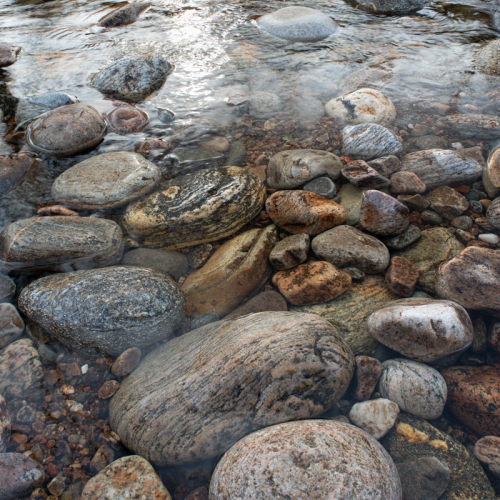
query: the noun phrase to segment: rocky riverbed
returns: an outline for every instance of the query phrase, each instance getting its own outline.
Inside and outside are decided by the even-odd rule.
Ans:
[[[500,496],[500,68],[498,8],[481,0],[464,5],[414,0],[308,2],[304,5],[237,1],[156,3],[46,2],[13,0],[0,14],[3,32],[0,50],[0,500],[156,499],[167,500],[351,500],[498,500]]]

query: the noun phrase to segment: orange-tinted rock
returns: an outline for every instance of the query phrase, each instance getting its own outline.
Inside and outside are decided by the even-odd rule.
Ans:
[[[456,366],[443,370],[442,374],[446,381],[448,389],[447,407],[456,417],[478,434],[482,436],[489,435],[500,435],[500,365],[469,367]]]
[[[352,279],[350,275],[338,269],[333,265],[327,262],[310,262],[289,270],[278,272],[273,277],[273,284],[279,288],[280,292],[288,301],[294,305],[308,305],[324,303],[334,299],[348,289],[351,284]]]
[[[382,365],[380,361],[374,358],[367,356],[356,356],[355,361],[355,370],[351,388],[351,393],[356,400],[363,401],[370,399],[380,377],[382,372]]]
[[[378,189],[388,187],[390,183],[389,179],[383,176],[376,170],[362,160],[351,161],[346,167],[342,168],[342,175],[353,184],[362,189]]]
[[[275,224],[286,231],[293,234],[304,233],[308,234],[312,236],[319,234],[333,227],[344,223],[347,218],[347,212],[344,207],[330,200],[311,192],[303,191],[278,191],[268,198],[266,205],[267,212]]]
[[[426,196],[426,198],[430,203],[430,209],[436,212],[445,218],[451,220],[463,214],[469,208],[469,202],[464,196],[455,190],[447,186],[443,186],[433,190],[433,191]]]
[[[37,160],[35,156],[25,153],[19,153],[21,154],[0,157],[0,195],[7,191],[21,181],[30,168],[32,167]]]
[[[369,190],[364,192],[360,209],[360,222],[363,228],[372,233],[382,236],[396,235],[401,233],[406,230],[410,223],[410,212],[407,207],[391,196],[375,190]]]
[[[474,454],[478,460],[487,465],[489,470],[496,476],[500,478],[500,437],[492,436],[487,436],[480,439],[475,443],[474,450]]]
[[[426,185],[419,179],[417,175],[412,172],[406,171],[398,172],[391,176],[390,181],[390,192],[397,194],[423,194],[426,190]]]
[[[412,262],[405,258],[396,256],[392,258],[385,276],[388,287],[394,293],[403,297],[410,297],[414,293],[419,276],[419,271]]]

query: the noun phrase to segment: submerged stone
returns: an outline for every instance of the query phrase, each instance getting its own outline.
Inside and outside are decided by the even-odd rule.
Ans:
[[[148,126],[149,122],[148,114],[134,106],[128,105],[123,105],[118,107],[108,114],[105,117],[109,127],[109,131],[121,135],[125,135],[140,132]]]
[[[67,105],[73,104],[79,101],[77,97],[64,92],[51,92],[45,94],[29,96],[20,98],[16,109],[15,120],[17,126],[22,126],[27,124],[40,115],[53,109]]]
[[[422,9],[429,3],[429,0],[354,0],[356,4],[361,6],[367,10],[375,13],[394,14],[403,14],[412,13]]]
[[[34,165],[37,161],[37,160],[34,154],[20,153],[19,154],[0,157],[0,196],[18,185],[24,179],[26,174]]]
[[[19,47],[11,44],[5,43],[0,43],[0,68],[10,66],[16,62],[22,49]]]
[[[98,25],[105,27],[111,27],[128,24],[135,22],[139,15],[150,7],[149,3],[134,2],[114,10],[99,20]]]

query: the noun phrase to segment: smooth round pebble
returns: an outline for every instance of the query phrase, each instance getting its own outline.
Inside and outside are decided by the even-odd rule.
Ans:
[[[135,347],[126,350],[120,354],[116,360],[111,367],[111,371],[115,376],[124,377],[130,374],[138,365],[140,361],[141,357],[141,350]]]
[[[381,398],[373,400],[361,402],[354,405],[349,413],[349,418],[351,422],[371,435],[376,439],[383,437],[393,426],[399,414],[399,408],[397,404],[387,399]]]

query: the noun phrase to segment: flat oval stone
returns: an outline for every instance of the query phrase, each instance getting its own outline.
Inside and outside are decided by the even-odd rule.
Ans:
[[[453,150],[431,149],[408,154],[403,159],[401,167],[401,171],[408,171],[416,174],[421,181],[426,185],[427,189],[433,189],[442,186],[450,186],[462,184],[468,184],[480,179],[484,168],[477,161],[458,152]]]
[[[160,168],[139,154],[131,152],[112,152],[98,155],[83,161],[68,169],[55,179],[52,188],[52,196],[58,201],[67,206],[88,209],[96,209],[116,207],[130,202],[146,194],[159,184],[161,177]]]
[[[290,6],[278,10],[258,18],[257,23],[262,29],[275,36],[294,42],[315,42],[326,38],[336,31],[338,26],[328,15],[318,10],[306,7],[298,6]]]
[[[114,62],[105,68],[89,77],[89,84],[104,94],[115,98],[133,101],[140,101],[161,87],[165,82],[167,77],[173,70],[173,66],[161,56],[142,55],[140,56],[131,56],[125,57]]]
[[[135,453],[139,453],[154,464],[173,466],[195,462],[221,454],[241,438],[252,431],[283,421],[316,417],[335,404],[347,389],[354,367],[354,358],[352,352],[332,326],[325,320],[314,315],[280,312],[251,314],[237,320],[215,322],[187,333],[159,347],[146,357],[135,371],[125,379],[110,404],[110,420],[112,429],[119,435],[124,445]]]
[[[401,142],[394,133],[381,125],[365,123],[346,127],[342,131],[342,155],[356,159],[369,160],[385,156],[398,154],[404,150]]]
[[[0,157],[0,196],[8,191],[20,183],[29,170],[33,167],[37,160],[34,154],[20,153],[19,154]]]
[[[498,116],[477,114],[455,114],[445,116],[437,120],[436,125],[442,128],[448,129],[464,138],[479,137],[482,139],[494,139],[500,137],[500,120]]]
[[[368,190],[363,193],[360,211],[360,224],[366,230],[380,236],[398,235],[407,229],[410,223],[410,212],[407,207],[391,196],[376,190]]]
[[[2,480],[0,483],[0,497],[3,500],[13,500],[24,497],[30,494],[35,487],[40,487],[44,483],[45,475],[42,467],[33,459],[21,453],[0,453],[0,473]]]
[[[418,362],[404,359],[391,359],[382,364],[383,368],[379,383],[379,392],[383,397],[395,402],[401,410],[426,419],[434,419],[440,417],[444,409],[447,396],[447,385],[444,379],[438,371],[431,367]]]
[[[121,229],[115,222],[105,219],[86,217],[52,216],[45,217],[22,219],[7,226],[0,234],[0,258],[15,270],[50,269],[64,271],[69,271],[75,269],[88,269],[96,267],[104,267],[118,263],[122,256],[124,245],[123,235]]]
[[[349,420],[354,424],[362,429],[376,439],[383,437],[393,426],[399,414],[399,408],[397,404],[387,399],[379,398],[374,400],[361,402],[354,405],[349,413]]]
[[[487,210],[486,214],[488,221],[488,223],[495,227],[496,229],[500,229],[500,197],[496,197],[489,206]]]
[[[500,475],[500,438],[496,436],[485,436],[477,441],[474,446],[474,455],[482,463],[487,465],[489,470],[498,478]]]
[[[297,150],[287,150],[279,152],[272,157],[267,168],[267,183],[270,188],[277,189],[292,189],[302,185],[311,180],[321,176],[325,176],[333,180],[340,177],[343,166],[340,158],[332,153],[320,150],[308,149],[301,149]]]
[[[0,349],[3,349],[7,345],[15,340],[23,334],[25,325],[23,321],[14,305],[9,303],[0,304]]]
[[[431,362],[450,355],[464,351],[471,345],[474,335],[472,323],[466,310],[458,304],[447,300],[419,299],[408,298],[392,302],[375,312],[368,318],[367,327],[370,334],[383,344],[411,359],[423,362]]]
[[[106,125],[98,110],[86,104],[76,103],[70,105],[59,107],[48,112],[33,121],[28,127],[26,133],[26,141],[33,150],[44,155],[56,157],[67,157],[93,148],[102,141],[106,131]]]
[[[325,105],[326,112],[330,116],[350,124],[371,123],[375,123],[384,126],[390,125],[396,117],[396,110],[392,102],[378,90],[369,88],[362,88],[352,92],[341,96],[331,100]]]
[[[490,198],[494,198],[500,195],[500,149],[498,146],[490,153],[488,158],[486,167],[484,168],[483,173],[482,179],[484,187]]]
[[[117,266],[96,270],[91,270],[51,275],[33,282],[23,290],[19,298],[19,308],[27,316],[59,341],[71,349],[88,354],[100,354],[117,356],[130,347],[144,347],[169,338],[184,319],[185,309],[185,298],[173,279],[166,275],[149,269]]]
[[[133,23],[137,19],[139,15],[150,7],[149,3],[134,2],[114,10],[99,20],[98,25],[109,28],[110,27],[118,26]]]
[[[314,236],[346,221],[347,213],[344,207],[332,201],[322,197],[314,193],[305,191],[278,191],[269,197],[266,202],[266,208],[269,215],[275,224],[286,231],[293,234],[304,233]]]
[[[167,249],[175,249],[213,241],[232,235],[252,219],[259,214],[264,203],[266,190],[259,178],[245,169],[237,167],[224,167],[217,169],[206,169],[161,183],[158,189],[152,193],[128,206],[122,218],[122,224],[128,233],[143,239],[144,247],[163,247]]]
[[[390,256],[387,247],[378,239],[366,234],[351,226],[342,225],[331,229],[315,237],[312,241],[312,249],[318,257],[331,263],[340,268],[353,267],[359,269],[368,274],[376,274],[384,271],[389,263]]]
[[[21,47],[6,43],[0,43],[0,68],[10,66],[16,62],[22,49]]]
[[[330,178],[326,177],[319,177],[314,179],[303,186],[303,190],[312,192],[329,199],[332,199],[335,195],[337,191],[336,185]]]
[[[400,481],[396,467],[388,455],[375,439],[362,430],[345,423],[321,420],[306,420],[275,425],[253,433],[240,440],[224,455],[214,471],[210,486],[210,500],[256,499],[263,500],[289,499],[306,500],[316,500],[333,499],[337,500],[366,499],[402,500]]]

